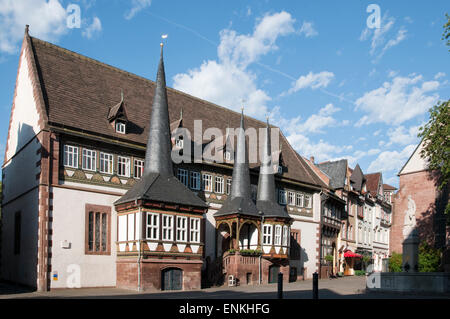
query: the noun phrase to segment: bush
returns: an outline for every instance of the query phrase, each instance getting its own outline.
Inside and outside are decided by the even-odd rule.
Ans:
[[[422,242],[419,246],[419,272],[438,272],[440,263],[441,255],[441,250],[432,247],[425,242]]]
[[[363,270],[355,270],[354,274],[357,276],[365,276],[366,272]]]
[[[394,252],[393,252],[390,258],[389,259],[389,272],[401,272],[402,270],[402,254]]]
[[[259,255],[263,252],[261,250],[255,249],[257,250],[249,249],[242,249],[241,251],[240,249],[240,254],[243,255]]]
[[[331,255],[326,255],[325,258],[326,261],[329,262],[333,262],[333,256]]]

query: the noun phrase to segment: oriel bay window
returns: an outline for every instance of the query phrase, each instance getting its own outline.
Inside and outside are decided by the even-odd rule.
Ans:
[[[289,233],[289,229],[288,226],[283,226],[283,233],[282,242],[282,246],[288,246],[288,238],[290,231]]]
[[[177,233],[176,240],[182,242],[186,242],[187,240],[187,217],[181,216],[177,216]]]
[[[263,226],[263,244],[266,245],[271,245],[272,243],[272,225],[267,224]]]
[[[85,253],[88,254],[110,255],[110,240],[111,232],[110,227],[111,223],[110,219],[111,215],[111,208],[108,206],[93,205],[87,204],[86,207],[86,234]]]
[[[147,239],[152,240],[158,240],[159,238],[159,214],[155,213],[152,213],[148,212],[147,215]]]
[[[171,241],[173,241],[173,215],[164,215],[163,213],[162,218],[162,240]]]
[[[280,225],[275,225],[274,243],[274,245],[278,245],[277,246],[281,245],[281,236],[282,226]]]
[[[199,243],[200,241],[200,218],[190,218],[190,242],[195,243]]]

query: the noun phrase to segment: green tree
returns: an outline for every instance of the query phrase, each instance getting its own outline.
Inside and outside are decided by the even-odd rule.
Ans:
[[[442,40],[446,41],[446,45],[449,46],[450,46],[450,17],[447,13],[446,16],[447,20],[443,27],[444,29],[443,35],[442,36]],[[450,49],[449,50],[450,52]]]
[[[421,242],[419,246],[419,272],[438,272],[440,267],[441,254],[441,250],[434,248],[425,242]]]
[[[402,254],[394,252],[393,252],[390,258],[389,259],[389,272],[401,272],[402,270]]]

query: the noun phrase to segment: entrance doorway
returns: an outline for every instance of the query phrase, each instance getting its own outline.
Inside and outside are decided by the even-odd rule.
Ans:
[[[278,279],[278,274],[280,271],[280,266],[276,265],[273,265],[269,267],[269,283],[277,283]]]
[[[182,270],[177,268],[167,268],[169,269],[164,269],[162,272],[162,282],[161,289],[164,290],[181,290],[182,288]]]

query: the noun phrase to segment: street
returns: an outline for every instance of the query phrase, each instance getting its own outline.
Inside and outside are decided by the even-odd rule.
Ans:
[[[273,299],[277,298],[277,284],[255,285],[232,287],[225,286],[189,291],[167,291],[145,292],[140,293],[135,291],[115,288],[95,288],[63,289],[46,292],[38,292],[4,283],[0,283],[0,299],[21,298],[86,298],[90,299],[94,298],[133,299]],[[319,299],[420,299],[424,298],[429,299],[441,298],[450,299],[450,295],[393,294],[366,292],[365,287],[365,277],[360,277],[354,276],[335,279],[325,279],[319,280]],[[283,299],[312,299],[312,280],[307,280],[284,284]]]

